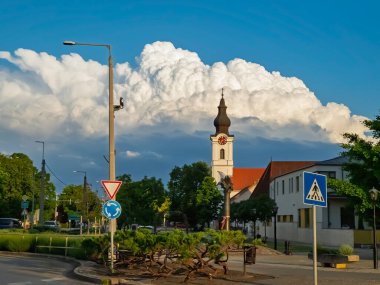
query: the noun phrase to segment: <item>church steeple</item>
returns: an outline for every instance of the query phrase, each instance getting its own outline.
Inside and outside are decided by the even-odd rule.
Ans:
[[[231,122],[227,115],[226,111],[227,107],[224,100],[223,88],[222,90],[222,94],[218,108],[218,114],[214,121],[214,125],[216,129],[216,133],[210,136],[212,147],[212,163],[211,161],[212,176],[217,183],[221,181],[222,175],[233,176],[233,148],[234,136],[229,133],[229,129]]]
[[[229,133],[228,129],[231,124],[231,122],[227,115],[226,111],[227,107],[225,104],[223,90],[222,88],[222,97],[220,101],[220,103],[218,107],[218,114],[216,118],[214,120],[214,125],[216,129],[216,135],[220,133],[223,133],[229,135]]]

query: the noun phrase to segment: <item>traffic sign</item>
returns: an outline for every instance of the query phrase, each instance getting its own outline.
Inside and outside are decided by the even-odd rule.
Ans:
[[[121,206],[117,201],[113,200],[109,200],[103,205],[102,212],[105,217],[109,219],[115,219],[119,217],[121,213]]]
[[[303,199],[305,204],[318,206],[325,207],[327,206],[327,189],[326,176],[319,174],[307,172],[303,172],[304,192]]]
[[[115,196],[119,189],[122,183],[122,181],[115,181],[105,180],[101,180],[103,187],[107,193],[111,200]]]
[[[24,209],[28,208],[29,206],[29,201],[22,201],[21,204],[21,208]]]

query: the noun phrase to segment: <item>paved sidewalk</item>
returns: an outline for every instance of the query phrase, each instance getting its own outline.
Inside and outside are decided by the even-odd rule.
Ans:
[[[279,267],[286,272],[286,268],[299,269],[300,272],[305,270],[309,271],[313,269],[313,261],[307,258],[307,253],[301,253],[303,254],[285,255],[280,254],[272,255],[271,254],[265,255],[257,255],[256,260],[256,265],[246,265],[247,272],[254,271],[256,268],[264,266],[269,266],[269,268]],[[128,279],[121,277],[112,277],[108,275],[108,269],[93,262],[87,261],[83,261],[80,266],[75,269],[75,273],[84,277],[93,279],[97,279],[101,282],[109,279],[108,284],[151,284],[150,280],[136,277],[136,278],[129,276]],[[346,269],[337,269],[318,266],[318,271],[343,272],[379,274],[379,283],[372,283],[375,284],[380,284],[380,270],[373,270],[373,261],[368,259],[370,250],[367,250],[362,253],[357,253],[367,259],[361,259],[357,262],[349,263]],[[229,267],[231,270],[235,270],[243,272],[243,255],[231,255],[229,261]]]

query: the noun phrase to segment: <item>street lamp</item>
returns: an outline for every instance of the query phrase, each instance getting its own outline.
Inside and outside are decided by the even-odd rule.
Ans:
[[[277,220],[278,206],[276,206],[273,208],[274,220],[274,249],[277,250],[277,226],[276,224]]]
[[[37,143],[41,143],[43,148],[42,151],[42,159],[41,178],[41,184],[39,202],[40,202],[39,219],[39,223],[41,226],[44,222],[44,211],[45,193],[45,172],[46,174],[45,168],[45,164],[46,164],[44,156],[44,141],[34,141]]]
[[[109,77],[109,181],[116,181],[115,168],[115,153],[114,130],[114,112],[119,110],[124,107],[123,99],[120,97],[120,105],[114,105],[113,90],[113,70],[112,63],[111,44],[82,43],[71,41],[64,41],[63,44],[66,45],[96,46],[105,47],[108,49],[109,58],[108,56]],[[110,223],[111,241],[111,247],[113,251],[113,234],[116,229],[116,219],[112,219]],[[111,259],[111,271],[113,271],[113,254],[111,254],[112,258]],[[117,198],[115,197],[112,199],[114,200]]]
[[[108,61],[109,73],[109,180],[114,182],[115,178],[115,154],[114,131],[114,111],[119,109],[123,107],[123,103],[117,106],[114,106],[113,90],[113,69],[111,49],[111,45],[107,44],[83,43],[76,42],[72,41],[64,41],[63,44],[66,45],[94,46],[107,47],[109,55]]]
[[[376,204],[378,196],[379,191],[373,187],[370,191],[369,189],[370,196],[373,204],[373,261],[374,269],[378,269],[378,258],[377,251],[376,232]]]

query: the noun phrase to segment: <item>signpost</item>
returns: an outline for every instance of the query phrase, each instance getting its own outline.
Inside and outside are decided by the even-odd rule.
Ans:
[[[313,206],[313,259],[314,281],[314,285],[318,285],[317,276],[317,248],[316,225],[316,206],[325,207],[327,206],[327,187],[326,176],[319,174],[307,172],[303,172],[303,179],[304,191],[303,196],[304,204]]]
[[[102,212],[105,217],[111,220],[111,231],[110,229],[111,237],[111,243],[110,247],[111,253],[111,272],[113,272],[114,254],[114,231],[117,230],[113,228],[112,223],[113,225],[112,220],[117,218],[120,216],[121,212],[121,208],[120,204],[116,201],[115,202],[114,198],[120,187],[123,181],[101,180],[103,187],[111,200],[108,201],[103,205]]]

